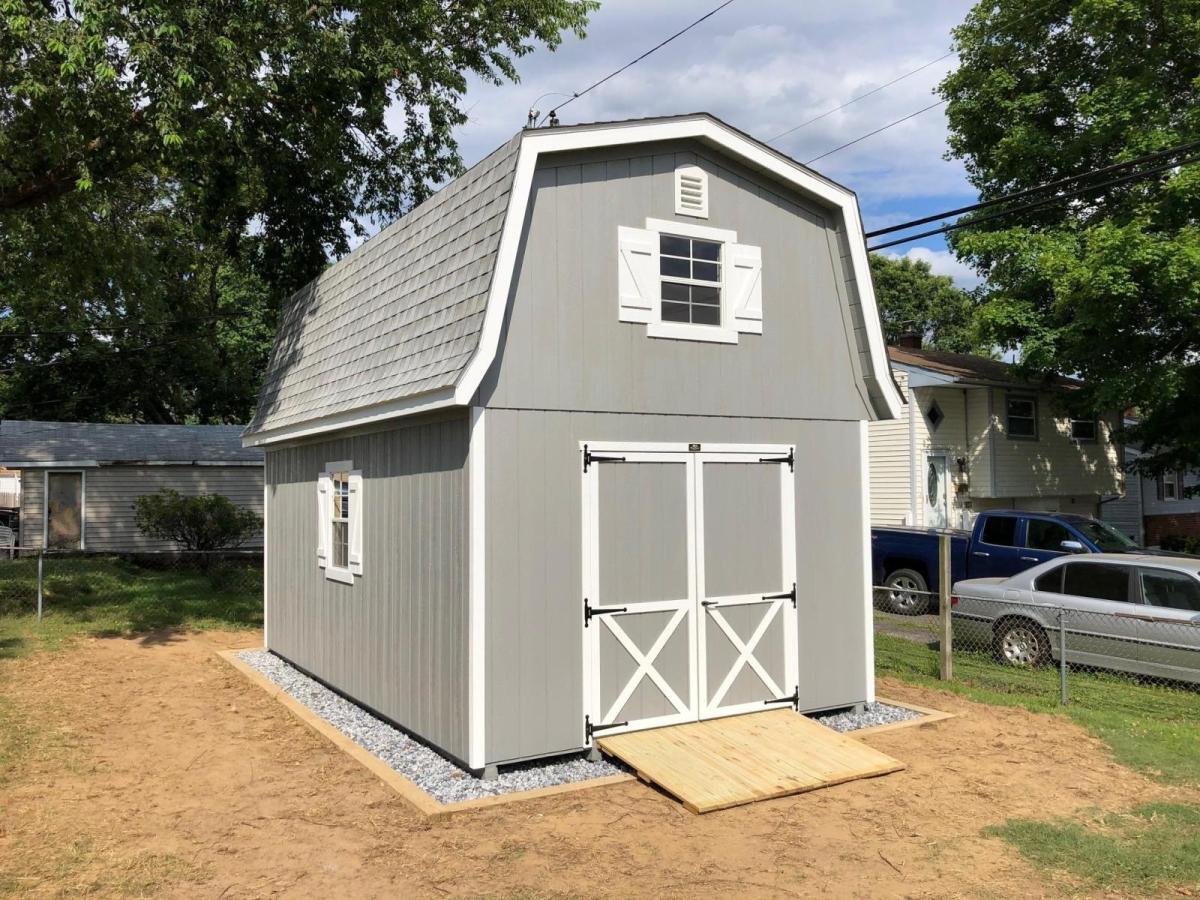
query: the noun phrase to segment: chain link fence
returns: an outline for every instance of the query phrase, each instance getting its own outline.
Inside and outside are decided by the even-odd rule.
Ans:
[[[132,608],[146,627],[158,627],[211,614],[215,616],[260,620],[263,589],[263,559],[261,550],[201,552],[147,551],[124,553],[8,547],[0,549],[0,615],[34,614],[39,618],[51,612],[84,619],[98,616],[106,607]]]
[[[1033,602],[1029,599],[988,597],[965,592],[956,593],[945,607],[937,594],[905,588],[899,597],[895,587],[875,587],[876,658],[880,674],[932,676],[945,680],[969,680],[973,685],[998,692],[1053,698],[1064,704],[1115,686],[1162,691],[1200,692],[1200,611],[1130,604],[1128,612],[1099,611],[1085,598],[1066,598],[1060,603]],[[1150,697],[1135,702],[1154,702]]]

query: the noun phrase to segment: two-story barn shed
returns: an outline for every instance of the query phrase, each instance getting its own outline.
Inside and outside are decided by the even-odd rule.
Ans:
[[[244,440],[266,448],[268,648],[474,769],[587,748],[593,736],[793,704],[803,711],[851,705],[873,697],[866,421],[895,416],[900,402],[889,374],[854,194],[705,114],[523,131],[415,210],[328,270],[293,298],[285,314],[257,412]]]

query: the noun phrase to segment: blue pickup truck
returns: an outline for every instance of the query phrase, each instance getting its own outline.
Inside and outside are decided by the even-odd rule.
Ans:
[[[951,531],[951,583],[971,578],[1006,577],[1066,553],[1145,553],[1133,541],[1106,523],[1081,515],[1000,510],[980,512],[971,531]],[[877,527],[872,529],[873,583],[883,589],[877,591],[877,603],[888,612],[915,615],[935,610],[939,581],[939,536],[943,531],[910,527]]]

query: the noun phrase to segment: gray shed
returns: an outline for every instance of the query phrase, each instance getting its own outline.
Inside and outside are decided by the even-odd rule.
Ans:
[[[333,266],[289,301],[247,443],[266,449],[266,644],[270,650],[474,770],[591,747],[593,736],[789,705],[809,712],[873,699],[866,422],[896,416],[900,401],[889,374],[855,194],[706,114],[522,131],[430,199]]]
[[[111,552],[141,552],[177,549],[173,545],[146,537],[137,527],[132,503],[139,496],[170,487],[185,495],[221,494],[261,515],[263,502],[263,454],[260,449],[241,445],[241,426],[110,424],[5,420],[0,423],[0,467],[20,472],[19,541],[21,547],[95,550]],[[262,543],[258,539],[246,545],[256,547]]]

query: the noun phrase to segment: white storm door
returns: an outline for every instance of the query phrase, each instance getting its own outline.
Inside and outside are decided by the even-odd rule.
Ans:
[[[614,449],[585,451],[583,482],[583,545],[585,700],[586,724],[599,736],[693,720],[697,719],[694,512],[694,462],[691,454]]]
[[[925,485],[925,527],[944,528],[949,527],[949,506],[948,461],[944,454],[932,454],[927,457]]]
[[[795,536],[794,457],[789,448],[766,448],[746,452],[697,454],[696,497],[697,568],[700,718],[710,718],[761,710],[775,704],[794,703],[798,688]]]

